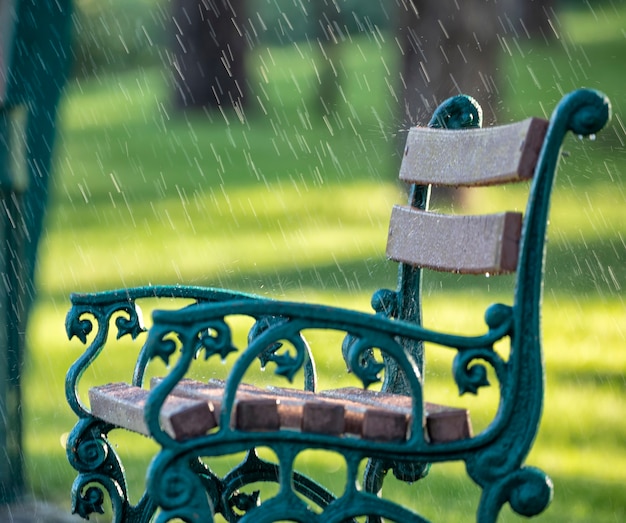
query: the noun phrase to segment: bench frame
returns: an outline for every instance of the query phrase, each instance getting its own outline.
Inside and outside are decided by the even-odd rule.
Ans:
[[[213,513],[220,513],[229,521],[273,521],[286,518],[296,521],[343,521],[367,514],[370,520],[425,521],[424,517],[379,496],[385,476],[391,470],[397,478],[411,482],[426,476],[430,463],[464,460],[469,477],[483,489],[476,519],[481,523],[494,522],[506,501],[515,512],[529,517],[544,511],[552,497],[552,482],[543,471],[523,464],[538,431],[544,392],[544,374],[540,327],[546,231],[551,194],[562,142],[567,132],[587,136],[602,130],[611,115],[608,98],[595,91],[582,89],[565,96],[552,114],[536,168],[523,224],[513,305],[494,304],[485,313],[486,330],[483,335],[468,337],[433,331],[421,326],[421,269],[400,262],[397,291],[379,290],[372,296],[373,315],[326,306],[277,301],[238,292],[198,287],[166,286],[136,288],[93,294],[74,294],[65,325],[69,338],[76,337],[88,347],[67,374],[66,398],[79,419],[66,444],[69,462],[79,472],[72,490],[74,511],[85,517],[101,510],[106,490],[112,502],[116,521],[147,522],[156,514],[158,523],[177,517],[187,521],[212,521]],[[289,430],[246,431],[230,426],[236,397],[246,371],[256,362],[275,365],[275,373],[289,380],[303,370],[305,390],[316,392],[316,371],[311,351],[300,331],[307,329],[330,329],[344,332],[343,354],[349,368],[368,388],[384,369],[383,391],[412,397],[411,421],[407,438],[400,441],[381,441]],[[136,301],[147,297],[192,299],[196,304],[172,311],[154,311],[153,322],[135,366],[132,384],[141,388],[148,363],[155,358],[172,365],[169,372],[150,392],[145,403],[145,423],[151,436],[161,446],[148,471],[146,492],[137,505],[130,504],[123,466],[106,435],[117,426],[94,416],[80,401],[77,389],[81,376],[106,346],[109,326],[116,325],[118,338],[129,334],[134,339],[144,331]],[[474,437],[444,442],[428,442],[423,433],[424,413],[421,381],[425,342],[456,350],[452,372],[460,393],[476,393],[480,387],[488,386],[486,365],[493,369],[499,383],[500,401],[493,423]],[[231,352],[237,355],[225,384],[219,417],[219,429],[194,438],[176,440],[163,428],[160,419],[163,405],[198,356],[211,360],[230,358]],[[294,460],[300,452],[313,448],[333,450],[342,455],[347,465],[346,491],[338,497],[294,469]],[[452,129],[480,126],[480,109],[470,97],[455,97],[439,107],[429,126]],[[221,479],[200,458],[236,453],[246,451],[246,459]],[[240,315],[256,320],[244,350],[233,346],[231,329],[225,318]],[[268,481],[279,483],[279,494],[259,505],[258,494],[239,493],[241,486]],[[420,210],[428,207],[429,187],[413,184],[409,203]],[[256,447],[270,447],[276,454],[279,463],[270,463],[257,456]],[[494,350],[494,343],[508,337],[511,349],[507,361]],[[360,462],[368,460],[360,491],[356,488]],[[373,346],[384,354],[383,364],[369,356]],[[322,509],[320,515],[310,511],[302,496]],[[280,350],[286,341],[292,351]]]

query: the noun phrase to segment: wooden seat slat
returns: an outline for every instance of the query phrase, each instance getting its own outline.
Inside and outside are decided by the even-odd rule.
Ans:
[[[92,414],[100,419],[117,426],[145,435],[150,436],[148,428],[144,420],[144,409],[149,394],[148,390],[122,383],[114,383],[91,388],[88,392]],[[180,396],[173,394],[168,396],[161,412],[160,421],[163,428],[171,437],[177,440],[182,440],[202,434],[217,426],[217,419],[214,412],[214,406],[209,401]]]
[[[251,385],[241,384],[237,393],[232,425],[241,430],[277,430],[281,428],[329,434],[340,434],[344,432],[344,407],[336,402],[319,402],[313,393],[302,391],[298,394],[289,394],[287,389],[282,393],[267,389],[260,389]],[[224,390],[224,381],[210,380],[206,383],[184,378],[176,387],[173,393],[178,396],[196,400],[208,401],[213,405],[215,418],[219,419]],[[161,378],[153,378],[152,388],[160,383]]]
[[[250,431],[278,430],[282,428],[305,432],[337,435],[348,434],[371,440],[384,441],[396,441],[406,439],[411,417],[411,397],[353,388],[329,390],[317,393],[287,388],[259,388],[242,383],[237,392],[232,424],[239,430]],[[218,425],[225,382],[211,380],[208,384],[184,378],[167,399],[161,414],[161,424],[165,431],[176,440],[180,440],[201,435]],[[149,394],[148,390],[122,383],[116,383],[92,388],[89,393],[93,415],[110,423],[146,435],[150,435],[144,420],[144,407]],[[471,428],[468,412],[464,409],[424,403],[425,425],[429,442],[442,442],[471,437]],[[154,378],[151,385],[157,386],[161,379]]]
[[[472,437],[473,433],[470,416],[467,409],[425,402],[424,407],[424,415],[426,432],[430,442],[437,443],[460,440]],[[350,387],[325,391],[321,391],[319,395],[334,397],[339,399],[353,401],[372,406],[404,413],[410,421],[412,403],[411,397],[398,394],[393,394]]]

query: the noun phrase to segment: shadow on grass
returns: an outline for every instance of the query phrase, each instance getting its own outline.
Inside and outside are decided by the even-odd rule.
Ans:
[[[358,294],[364,292],[369,296],[380,288],[396,289],[397,264],[385,260],[382,256],[378,258],[340,260],[314,266],[302,264],[289,268],[265,266],[258,266],[249,271],[238,267],[236,271],[203,275],[202,281],[188,282],[195,285],[217,286],[259,294],[272,298],[281,298],[287,295],[300,295],[304,297],[312,291],[330,294]],[[620,296],[626,281],[626,264],[624,258],[626,251],[619,238],[610,238],[591,241],[563,244],[549,244],[544,287],[546,293],[583,298],[593,296],[603,299],[612,299]],[[489,296],[512,304],[513,297],[514,275],[487,278],[483,276],[446,274],[427,271],[424,280],[424,296],[452,294],[459,292]],[[61,293],[49,293],[44,290],[41,294],[42,299],[69,305],[68,295]],[[170,281],[166,272],[160,284],[181,283],[172,271]],[[145,285],[147,282],[138,278],[134,281],[125,278],[125,287]],[[363,303],[363,310],[369,310],[369,303]],[[123,287],[121,283],[110,288]]]

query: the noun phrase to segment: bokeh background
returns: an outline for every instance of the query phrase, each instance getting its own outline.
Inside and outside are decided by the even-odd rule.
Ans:
[[[395,286],[396,267],[383,256],[391,205],[405,201],[404,188],[397,183],[398,151],[409,125],[425,122],[438,101],[464,90],[484,105],[486,124],[505,123],[532,115],[547,117],[563,94],[581,86],[601,89],[612,99],[612,123],[591,142],[571,135],[566,140],[553,202],[545,284],[544,341],[547,376],[545,411],[537,442],[527,462],[545,470],[555,481],[555,500],[538,522],[619,522],[626,519],[626,406],[625,209],[626,139],[625,116],[626,3],[622,0],[544,2],[434,1],[265,0],[231,1],[209,34],[230,46],[220,48],[217,63],[209,42],[193,44],[194,16],[203,2],[150,0],[76,0],[74,18],[74,67],[61,107],[51,198],[41,247],[37,280],[39,292],[29,323],[24,402],[27,477],[33,497],[68,507],[74,472],[66,460],[63,444],[75,420],[64,399],[64,374],[83,349],[77,340],[67,341],[63,328],[69,293],[168,283],[229,287],[274,297],[320,302],[365,310],[375,289]],[[425,283],[425,324],[469,333],[481,330],[483,303],[511,301],[511,280],[429,276]],[[434,521],[467,521],[479,494],[458,463],[437,467],[422,483],[408,486],[389,480],[387,490]],[[489,420],[494,398],[458,399],[450,376],[449,358],[434,351],[427,355],[427,398],[470,406],[476,426]],[[472,212],[524,206],[525,187],[439,195],[433,205],[459,207]],[[106,351],[83,385],[129,379],[139,346],[122,340]],[[126,463],[133,495],[139,497],[154,445],[144,438],[119,435],[119,449]],[[333,456],[315,454],[302,460],[303,469],[331,485],[341,485],[341,470]],[[333,386],[343,373],[339,344],[322,349],[323,386]],[[206,71],[194,68],[204,53],[209,57]],[[220,69],[229,71],[228,80],[212,81]],[[521,520],[506,508],[501,521]]]

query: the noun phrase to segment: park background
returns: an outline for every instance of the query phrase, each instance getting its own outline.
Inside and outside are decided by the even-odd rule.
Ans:
[[[395,286],[395,266],[385,261],[384,250],[390,207],[406,198],[395,178],[399,163],[397,144],[407,129],[392,100],[399,66],[392,29],[377,9],[360,13],[361,25],[339,42],[342,94],[325,114],[316,107],[319,49],[313,39],[301,38],[307,26],[298,2],[251,2],[250,15],[264,21],[265,31],[248,52],[246,72],[256,104],[247,111],[177,111],[172,100],[171,71],[164,58],[168,44],[166,3],[144,0],[95,2],[83,0],[76,3],[76,65],[62,102],[51,200],[39,259],[38,296],[29,325],[24,391],[26,465],[30,491],[35,498],[67,506],[74,472],[66,460],[63,444],[76,419],[64,401],[64,374],[81,352],[79,341],[67,341],[63,327],[69,292],[102,290],[138,285],[174,283],[230,287],[269,296],[326,303],[367,310],[373,290]],[[613,102],[613,122],[593,142],[567,137],[553,200],[544,298],[544,346],[547,369],[545,411],[537,442],[527,462],[545,470],[555,482],[555,500],[538,521],[618,522],[626,519],[626,357],[624,173],[626,169],[626,130],[623,123],[626,2],[610,1],[560,3],[551,19],[554,34],[530,38],[522,34],[501,39],[497,72],[502,81],[496,113],[499,124],[534,115],[546,117],[564,93],[582,86],[602,89]],[[426,281],[425,321],[452,330],[480,330],[482,303],[510,300],[510,280],[435,278]],[[436,521],[463,521],[475,506],[479,492],[456,464],[437,467],[423,483],[406,487],[390,479],[385,488]],[[105,353],[84,384],[129,379],[138,346],[122,341]],[[120,436],[119,447],[136,497],[141,493],[145,468],[156,448],[144,438]],[[470,399],[455,399],[447,358],[435,355],[428,361],[427,390],[433,395],[473,406]],[[475,212],[521,204],[525,187],[464,197],[463,205]],[[334,462],[314,456],[302,463],[307,472],[325,478],[338,474]],[[327,387],[343,372],[338,345],[324,360]],[[502,521],[520,520],[506,508]],[[472,414],[480,424],[482,415],[472,406]]]

